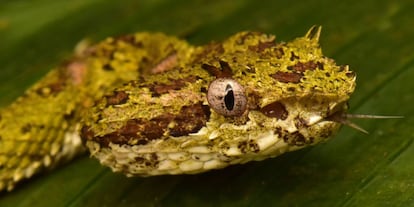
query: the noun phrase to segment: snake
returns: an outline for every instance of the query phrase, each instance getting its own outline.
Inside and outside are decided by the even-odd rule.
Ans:
[[[55,167],[86,151],[103,165],[128,176],[149,176],[169,174],[194,174],[252,161],[259,161],[326,141],[341,129],[344,115],[348,110],[348,101],[355,88],[356,74],[346,65],[337,65],[334,60],[323,55],[319,42],[322,27],[313,25],[305,35],[287,42],[277,41],[274,35],[251,31],[239,32],[222,41],[195,46],[174,36],[157,33],[144,32],[108,38],[94,45],[90,45],[57,66],[27,90],[13,102],[0,110],[0,191],[12,191],[16,185],[38,173]]]

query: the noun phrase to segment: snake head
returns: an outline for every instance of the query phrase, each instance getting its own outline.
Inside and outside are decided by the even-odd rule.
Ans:
[[[334,118],[338,114],[345,114],[348,108],[347,103],[355,87],[355,74],[346,66],[337,65],[334,60],[324,56],[319,45],[320,27],[312,27],[304,36],[289,42],[276,42],[274,36],[255,32],[240,32],[221,42],[195,47],[180,47],[184,43],[177,41],[169,44],[168,48],[177,51],[172,53],[159,53],[157,57],[138,58],[155,61],[145,63],[157,69],[155,74],[141,76],[139,80],[130,82],[103,97],[89,112],[81,130],[82,138],[92,154],[115,171],[120,171],[130,176],[137,175],[143,176],[165,174],[197,173],[230,165],[277,156],[283,153],[319,143],[336,133],[342,124]],[[162,42],[162,38],[157,41],[147,40],[141,42]]]

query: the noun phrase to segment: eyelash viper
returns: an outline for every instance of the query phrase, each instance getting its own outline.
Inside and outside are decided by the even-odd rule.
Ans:
[[[274,36],[255,32],[240,32],[221,42],[215,42],[202,46],[193,46],[182,40],[159,33],[140,33],[107,39],[83,50],[81,54],[55,68],[11,104],[0,111],[0,190],[12,190],[18,182],[25,179],[42,170],[51,168],[70,159],[87,148],[93,156],[116,172],[121,172],[129,176],[146,176],[164,174],[192,174],[255,160],[261,160],[325,141],[339,130],[341,123],[340,119],[347,111],[347,102],[355,87],[355,74],[346,66],[339,66],[331,59],[324,56],[318,43],[321,27],[314,26],[303,36],[288,42],[276,42]]]

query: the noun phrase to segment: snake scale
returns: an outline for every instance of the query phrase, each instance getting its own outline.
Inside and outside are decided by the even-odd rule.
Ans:
[[[43,170],[52,168],[58,164],[67,161],[87,148],[92,156],[116,172],[121,172],[129,176],[148,176],[166,174],[192,174],[256,160],[261,160],[325,141],[339,130],[342,118],[348,109],[347,102],[355,87],[355,74],[346,66],[336,65],[335,61],[324,56],[318,42],[322,27],[314,26],[303,36],[288,42],[276,42],[274,36],[255,32],[240,32],[221,42],[215,42],[202,46],[193,46],[182,40],[159,33],[139,33],[107,39],[95,45],[88,47],[68,61],[64,62],[46,75],[14,102],[0,110],[0,190],[12,190],[19,181],[26,179]]]

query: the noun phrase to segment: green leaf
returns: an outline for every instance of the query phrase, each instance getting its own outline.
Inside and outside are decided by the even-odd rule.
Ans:
[[[414,124],[414,52],[413,3],[409,1],[355,0],[337,2],[328,0],[295,1],[255,1],[251,0],[227,1],[143,0],[139,1],[125,0],[120,1],[86,0],[63,1],[41,0],[31,1],[17,0],[0,3],[0,105],[8,104],[55,65],[70,55],[76,43],[85,38],[97,41],[108,36],[140,31],[159,31],[183,37],[195,44],[202,44],[214,40],[221,40],[234,33],[243,30],[257,30],[275,34],[280,41],[288,41],[305,33],[314,24],[323,25],[321,44],[326,56],[334,58],[339,64],[348,64],[358,75],[357,88],[350,102],[351,113],[371,114],[402,115],[404,119],[374,120],[361,120],[357,123],[371,133],[366,135],[345,127],[329,142],[275,158],[196,175],[165,176],[145,178],[127,178],[99,165],[97,161],[84,156],[51,172],[45,173],[21,185],[14,192],[0,194],[0,206],[409,206],[414,204],[414,134],[412,128]]]

